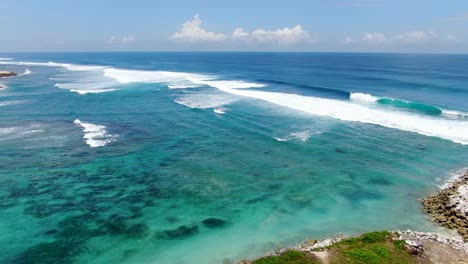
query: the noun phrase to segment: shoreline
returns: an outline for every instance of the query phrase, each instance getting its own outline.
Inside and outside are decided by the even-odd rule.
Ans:
[[[254,259],[242,260],[237,264],[256,264],[277,263],[272,259],[281,257],[294,252],[300,252],[312,260],[303,263],[335,263],[337,259],[343,258],[344,253],[340,252],[340,248],[346,248],[356,241],[375,234],[387,233],[386,241],[380,241],[389,244],[400,245],[401,254],[406,254],[406,257],[415,261],[407,263],[468,263],[468,243],[460,236],[454,236],[446,235],[430,232],[421,232],[409,230],[404,231],[398,230],[392,231],[381,231],[365,233],[360,236],[350,237],[346,237],[341,234],[337,236],[321,240],[311,240],[302,242],[297,245],[278,249],[267,253]],[[365,251],[366,244],[361,242],[362,249],[357,249]],[[369,263],[364,261],[358,263]],[[288,262],[277,262],[280,263],[290,263]],[[379,241],[371,241],[373,243]]]
[[[419,200],[423,206],[422,210],[429,215],[435,223],[444,227],[457,231],[459,235],[451,235],[429,232],[421,232],[409,230],[405,231],[397,230],[380,232],[388,232],[390,239],[394,241],[403,241],[406,251],[413,255],[415,263],[468,263],[468,245],[468,168],[465,168],[456,173],[456,175],[446,180],[445,184],[441,186],[441,190]],[[262,256],[249,260],[243,260],[237,264],[246,264],[267,263],[270,258],[280,258],[290,252],[302,252],[308,254],[311,259],[311,263],[329,263],[331,258],[336,258],[336,252],[330,249],[337,245],[346,244],[346,241],[352,241],[368,234],[377,233],[379,232],[370,232],[357,237],[346,237],[342,234],[324,239],[304,241],[292,246],[276,249],[278,250],[268,252]]]
[[[468,238],[468,169],[464,169],[452,179],[448,180],[441,190],[425,198],[421,199],[421,202],[423,206],[423,211],[429,214],[436,223],[450,229],[455,229],[467,242]]]

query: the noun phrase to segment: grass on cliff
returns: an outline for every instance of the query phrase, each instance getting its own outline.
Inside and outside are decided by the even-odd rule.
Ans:
[[[391,239],[391,234],[386,231],[381,231],[363,234],[359,237],[352,238],[344,240],[325,249],[329,251],[328,263],[335,264],[378,264],[383,263],[394,264],[407,264],[416,263],[416,259],[403,249],[404,241],[397,240],[395,241]],[[309,253],[290,250],[279,256],[274,256],[261,258],[253,262],[253,264],[311,264],[322,263],[320,260]]]
[[[309,253],[300,251],[293,250],[289,250],[282,254],[283,255],[264,257],[256,260],[251,264],[320,264],[321,262],[314,256]]]

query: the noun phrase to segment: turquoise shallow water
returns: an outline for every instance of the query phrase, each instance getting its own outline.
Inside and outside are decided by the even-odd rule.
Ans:
[[[0,68],[22,73],[27,69],[32,73],[0,81],[7,89],[0,91],[0,207],[3,215],[0,221],[1,263],[229,263],[310,238],[320,238],[341,233],[350,235],[377,229],[415,229],[423,231],[441,231],[421,211],[417,199],[433,191],[453,172],[465,166],[468,153],[468,118],[467,57],[460,55],[221,53],[69,53],[65,54],[1,54]],[[404,103],[379,104],[379,98],[394,98]]]

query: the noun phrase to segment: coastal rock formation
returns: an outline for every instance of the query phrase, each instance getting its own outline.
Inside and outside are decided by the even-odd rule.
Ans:
[[[9,77],[13,77],[18,75],[17,73],[8,71],[0,71],[0,78]]]
[[[468,169],[457,179],[447,184],[446,188],[443,189],[435,194],[423,199],[422,198],[423,210],[432,215],[435,221],[441,225],[452,229],[456,229],[461,236],[466,240],[468,240]]]

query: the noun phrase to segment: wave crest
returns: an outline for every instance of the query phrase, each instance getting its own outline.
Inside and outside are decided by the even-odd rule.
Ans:
[[[83,122],[78,119],[76,119],[73,123],[83,128],[84,135],[83,138],[86,139],[86,143],[91,147],[95,148],[96,147],[102,147],[106,145],[111,142],[115,141],[117,136],[115,135],[107,134],[105,126],[92,124],[93,123],[87,123]]]

